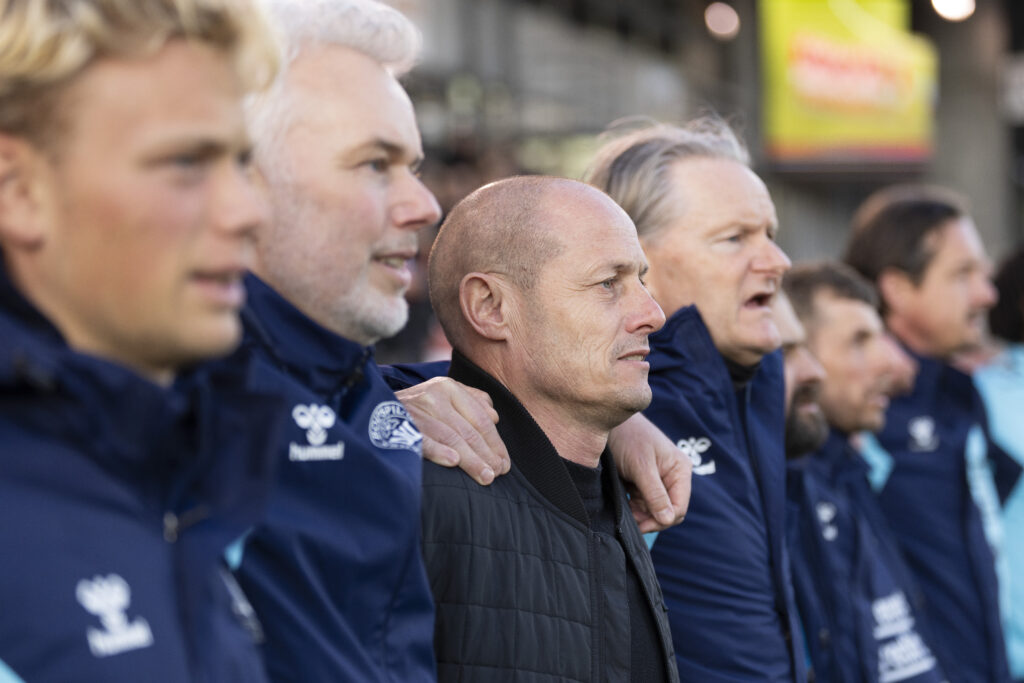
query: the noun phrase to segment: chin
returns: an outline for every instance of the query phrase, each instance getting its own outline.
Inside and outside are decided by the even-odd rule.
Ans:
[[[236,349],[241,340],[242,334],[241,326],[237,319],[229,325],[224,325],[221,330],[211,331],[204,335],[194,334],[189,336],[189,348],[183,349],[183,353],[198,361],[226,356]]]
[[[357,327],[364,331],[363,339],[355,340],[367,345],[395,336],[406,326],[408,319],[408,305],[404,298],[398,297],[397,299],[391,298],[366,299],[364,305],[359,307],[358,314]]]

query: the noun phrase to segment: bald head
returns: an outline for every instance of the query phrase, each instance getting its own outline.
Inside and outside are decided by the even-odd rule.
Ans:
[[[571,450],[583,448],[595,467],[608,430],[650,404],[651,394],[647,381],[648,336],[664,324],[664,315],[643,284],[648,265],[633,224],[624,211],[600,190],[576,181],[546,177],[517,177],[482,187],[454,208],[442,227],[430,256],[428,276],[432,304],[453,346],[512,393],[540,425],[562,456],[574,459]]]
[[[537,176],[522,176],[505,179],[482,187],[456,205],[444,222],[434,243],[429,259],[428,278],[431,303],[448,338],[457,349],[465,343],[465,325],[459,303],[459,286],[465,275],[475,272],[502,275],[523,293],[532,289],[543,266],[564,251],[566,233],[571,230],[576,208],[583,203],[598,201],[614,206],[613,202],[603,193],[585,184],[566,179]]]

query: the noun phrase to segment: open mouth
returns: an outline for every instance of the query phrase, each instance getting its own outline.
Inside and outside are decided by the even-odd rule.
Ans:
[[[748,298],[744,305],[747,307],[760,308],[770,306],[774,296],[775,295],[769,292],[767,293],[760,293]]]
[[[620,356],[618,360],[629,361],[633,361],[640,362],[645,361],[648,354],[649,354],[649,350],[643,350],[630,353]]]

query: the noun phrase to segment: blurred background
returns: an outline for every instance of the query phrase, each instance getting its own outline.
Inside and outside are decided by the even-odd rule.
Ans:
[[[852,212],[870,192],[890,182],[911,180],[940,183],[965,193],[990,255],[997,261],[1024,237],[1024,3],[1019,0],[504,0],[385,0],[411,18],[424,34],[422,63],[403,80],[416,106],[427,158],[423,178],[445,210],[481,184],[516,173],[547,173],[579,178],[607,125],[626,116],[677,122],[711,111],[729,120],[748,143],[756,171],[768,185],[779,214],[781,244],[794,261],[839,256]],[[377,346],[380,362],[412,361],[446,354],[443,338],[434,328],[423,282],[410,291],[410,323],[402,335]],[[433,234],[424,234],[422,264]]]

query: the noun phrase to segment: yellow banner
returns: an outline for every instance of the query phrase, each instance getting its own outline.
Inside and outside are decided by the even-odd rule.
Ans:
[[[908,4],[905,0],[761,0],[759,7],[762,51],[764,137],[768,158],[782,163],[838,164],[919,163],[928,159],[932,151],[933,109],[936,97],[937,56],[931,42],[908,31]]]

